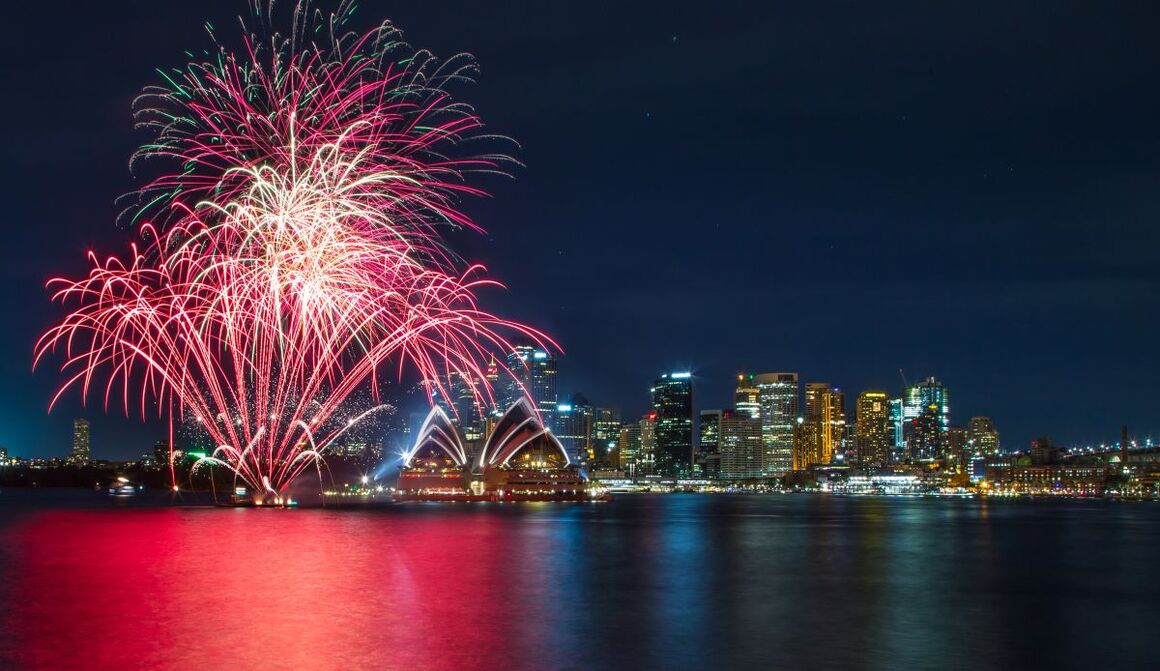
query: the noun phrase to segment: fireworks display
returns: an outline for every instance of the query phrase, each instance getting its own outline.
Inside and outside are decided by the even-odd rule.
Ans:
[[[471,75],[475,63],[464,55],[445,62],[407,47],[389,23],[365,33],[349,32],[350,5],[324,16],[304,2],[292,7],[293,23],[285,36],[272,29],[271,6],[256,3],[239,52],[217,45],[205,58],[165,75],[167,87],[147,89],[137,100],[136,119],[154,138],[134,155],[133,166],[173,168],[144,185],[128,213],[140,237],[126,256],[101,259],[93,255],[87,278],[50,280],[56,298],[74,309],[36,344],[36,361],[54,351],[63,352],[65,381],[56,397],[73,388],[143,414],[198,421],[217,446],[205,462],[228,467],[254,490],[276,495],[323,455],[327,446],[361,418],[344,410],[344,402],[361,390],[375,395],[380,374],[414,371],[444,396],[451,373],[476,381],[479,394],[490,395],[483,366],[490,353],[512,349],[505,333],[550,343],[541,332],[482,311],[476,300],[478,290],[494,283],[479,265],[463,263],[443,242],[446,227],[478,228],[457,205],[459,197],[481,193],[463,180],[470,172],[503,170],[505,156],[468,152],[472,142],[489,140],[473,110],[452,100],[446,87]]]

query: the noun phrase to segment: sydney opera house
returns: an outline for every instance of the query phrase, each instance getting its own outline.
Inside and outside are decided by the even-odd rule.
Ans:
[[[466,450],[454,423],[444,410],[437,406],[431,410],[417,435],[415,443],[404,457],[395,495],[396,500],[459,501],[522,501],[589,500],[597,496],[577,464],[573,463],[557,438],[542,423],[538,415],[525,398],[514,403],[497,421],[476,455]]]

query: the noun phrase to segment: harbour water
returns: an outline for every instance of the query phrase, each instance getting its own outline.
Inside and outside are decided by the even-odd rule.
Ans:
[[[116,500],[90,492],[6,489],[0,496],[0,668],[307,669],[744,669],[851,668],[864,669],[1149,668],[1160,645],[1160,504],[1100,501],[861,498],[814,495],[627,495],[605,504],[401,504],[368,509],[276,510],[173,506],[151,497]]]

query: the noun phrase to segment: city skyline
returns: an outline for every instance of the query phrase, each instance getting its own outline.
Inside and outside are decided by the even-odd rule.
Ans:
[[[1046,432],[1065,444],[1112,439],[1119,423],[1149,430],[1160,395],[1147,373],[1160,369],[1160,354],[1147,337],[1157,328],[1159,278],[1150,259],[1160,207],[1150,195],[1148,128],[1160,112],[1160,95],[1149,85],[1160,48],[1145,29],[1154,10],[1116,5],[1054,10],[996,2],[967,9],[900,3],[892,14],[917,31],[874,19],[883,8],[851,7],[824,13],[728,2],[707,8],[679,3],[660,20],[648,6],[628,4],[611,24],[596,7],[465,7],[450,26],[439,9],[410,3],[390,10],[409,40],[445,55],[465,49],[478,55],[484,69],[467,95],[489,119],[489,130],[518,138],[526,169],[492,187],[495,198],[467,208],[490,230],[490,239],[454,241],[468,258],[487,248],[488,266],[510,286],[486,300],[560,337],[559,389],[634,413],[648,405],[647,383],[665,370],[692,370],[702,398],[728,399],[737,370],[795,370],[846,389],[899,389],[898,368],[917,380],[933,373],[956,390],[956,415],[989,414],[1016,443]],[[37,103],[2,110],[6,126],[25,129],[9,146],[14,158],[5,164],[12,249],[0,298],[9,321],[0,339],[0,444],[19,454],[66,454],[70,422],[81,415],[93,422],[93,452],[130,454],[149,447],[162,432],[69,396],[48,416],[56,371],[29,372],[33,339],[60,316],[41,287],[51,271],[74,272],[87,248],[104,254],[123,246],[129,231],[115,225],[115,199],[138,183],[118,167],[140,142],[127,116],[132,96],[162,68],[207,45],[203,21],[226,26],[245,3],[221,0],[159,10],[143,1],[88,7],[60,15],[47,6],[19,5],[12,19],[23,25],[52,25],[61,48],[42,50],[24,33],[5,45],[13,63],[39,57],[9,73],[11,87]],[[59,80],[92,53],[104,64],[97,76]],[[1068,389],[1091,380],[1109,392],[1083,396]],[[706,67],[719,53],[739,53],[728,68]],[[65,175],[86,175],[60,199]],[[94,110],[77,128],[74,109]],[[963,68],[961,45],[970,45],[970,68]]]
[[[698,455],[704,435],[701,424],[707,413],[716,413],[718,421],[748,416],[752,403],[756,427],[770,426],[761,420],[759,381],[793,380],[797,391],[781,393],[791,428],[788,450],[789,468],[780,466],[785,457],[762,456],[766,474],[800,470],[808,463],[827,463],[840,450],[824,428],[805,440],[817,440],[819,457],[800,463],[798,450],[800,423],[818,419],[819,414],[835,413],[828,425],[840,427],[851,436],[858,432],[858,416],[868,398],[883,405],[873,411],[888,417],[882,439],[888,463],[934,456],[904,445],[902,422],[921,421],[921,408],[929,399],[937,399],[937,424],[942,430],[959,429],[973,441],[976,433],[999,433],[993,414],[950,415],[947,386],[935,377],[925,378],[893,393],[874,388],[852,391],[849,398],[840,386],[809,379],[796,372],[756,374],[741,372],[733,376],[733,403],[716,403],[722,399],[705,399],[695,390],[698,377],[690,371],[662,372],[647,390],[642,412],[636,413],[618,406],[590,402],[582,391],[561,392],[556,389],[557,359],[540,348],[520,344],[509,355],[511,362],[526,361],[531,363],[514,376],[503,380],[494,371],[490,376],[496,388],[495,402],[488,408],[467,389],[453,380],[449,390],[457,396],[449,403],[435,399],[459,429],[461,438],[468,441],[486,438],[486,426],[522,396],[521,385],[527,390],[527,400],[566,448],[576,457],[584,440],[581,430],[592,440],[590,447],[599,451],[618,442],[623,428],[658,418],[657,384],[670,378],[688,388],[689,435],[690,457]],[[27,453],[0,445],[14,456],[28,459],[55,458],[74,460],[90,451],[90,415],[69,419],[69,443],[54,451]],[[1044,437],[1068,449],[1118,444],[1124,424],[1109,427],[1100,441],[1064,442],[1054,438],[1050,430],[1039,431],[1024,441],[1009,436],[1002,441],[1002,452],[1026,452]],[[385,444],[418,431],[427,410],[400,407],[395,420],[379,439]],[[123,446],[117,453],[99,449],[92,459],[131,461],[149,453],[168,438],[155,436],[147,446]],[[1149,426],[1131,430],[1131,440],[1142,444],[1153,439]],[[865,448],[851,443],[847,448],[850,453],[861,456]],[[768,448],[768,435],[763,428],[763,452]],[[992,452],[995,445],[988,444],[985,451]]]

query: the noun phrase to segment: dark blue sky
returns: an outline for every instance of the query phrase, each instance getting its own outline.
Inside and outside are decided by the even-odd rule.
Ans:
[[[936,374],[949,385],[953,421],[964,424],[971,414],[992,414],[1009,449],[1045,432],[1060,442],[1114,439],[1122,422],[1141,432],[1157,431],[1160,233],[1160,6],[1150,2],[879,2],[454,3],[366,1],[359,12],[365,24],[391,17],[414,45],[443,54],[472,51],[483,66],[479,84],[459,90],[495,131],[519,139],[523,163],[514,180],[491,183],[494,199],[466,205],[491,236],[467,241],[465,254],[484,260],[511,289],[490,305],[548,330],[564,344],[560,392],[583,391],[593,403],[643,412],[650,382],[661,370],[691,368],[698,407],[727,406],[735,371],[790,370],[844,387],[851,397],[868,386],[897,391],[900,366],[913,379]],[[43,2],[7,9],[4,37],[4,250],[0,344],[0,443],[19,455],[64,454],[79,405],[74,396],[50,416],[45,409],[58,376],[51,367],[30,373],[32,342],[59,314],[41,286],[50,274],[81,272],[84,250],[121,251],[129,234],[115,226],[114,197],[133,188],[126,158],[143,137],[131,131],[130,100],[159,67],[181,64],[184,50],[205,48],[204,20],[223,27],[246,8],[242,0],[191,3],[107,2],[76,8]],[[147,449],[158,431],[92,407],[94,455],[129,457]]]

